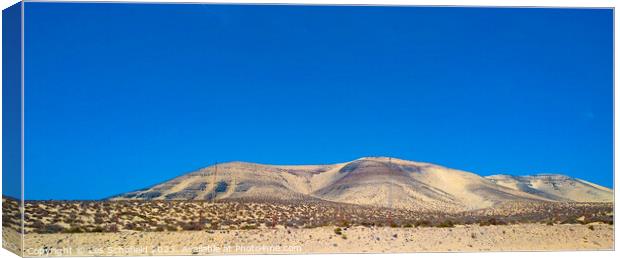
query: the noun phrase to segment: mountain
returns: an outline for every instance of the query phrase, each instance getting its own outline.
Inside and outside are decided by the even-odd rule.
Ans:
[[[526,176],[496,175],[485,177],[495,183],[512,189],[534,194],[545,198],[557,201],[597,202],[613,202],[614,197],[611,189],[600,186],[583,180],[569,177],[564,175],[552,174],[538,174],[540,175]]]
[[[432,164],[385,157],[367,157],[343,163],[324,165],[298,165],[290,166],[257,164],[244,162],[230,162],[204,168],[148,188],[115,196],[111,200],[137,199],[142,200],[233,200],[237,199],[293,201],[313,200],[396,208],[424,211],[459,211],[486,208],[510,201],[564,201],[587,202],[613,202],[613,190],[581,180],[559,175],[544,175],[520,177],[501,175],[483,177],[476,174]]]

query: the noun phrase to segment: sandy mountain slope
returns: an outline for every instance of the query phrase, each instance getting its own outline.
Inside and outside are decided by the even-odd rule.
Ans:
[[[541,175],[525,176],[495,175],[486,177],[496,184],[520,191],[529,193],[553,200],[560,201],[591,202],[613,202],[613,190],[586,181],[562,175],[552,174],[539,174]]]
[[[286,200],[310,198],[311,187],[310,180],[314,175],[326,172],[338,165],[314,166],[275,166],[241,162],[230,162],[215,166],[211,166],[173,179],[149,188],[115,196],[110,199],[139,199],[162,200],[204,200],[238,198],[269,199],[282,199]]]
[[[484,178],[472,173],[447,168],[427,163],[415,162],[390,158],[363,158],[348,163],[339,170],[340,176],[330,184],[325,187],[314,192],[315,196],[332,201],[388,207],[424,210],[466,210],[490,207],[498,203],[515,200],[527,201],[534,200],[548,200],[544,198],[498,185]]]
[[[426,211],[458,211],[485,208],[509,201],[592,201],[591,197],[584,197],[584,192],[589,196],[596,196],[604,202],[607,195],[613,196],[612,190],[580,180],[574,180],[569,183],[580,187],[563,187],[561,191],[555,191],[552,185],[548,187],[543,178],[528,183],[513,182],[500,176],[485,178],[473,173],[447,168],[432,164],[382,157],[371,157],[338,164],[290,166],[267,165],[241,162],[231,162],[208,167],[170,180],[149,188],[119,195],[111,198],[115,200],[128,199],[183,200],[225,200],[237,199],[294,201],[299,200],[323,200],[345,203]],[[522,187],[529,184],[537,186]]]

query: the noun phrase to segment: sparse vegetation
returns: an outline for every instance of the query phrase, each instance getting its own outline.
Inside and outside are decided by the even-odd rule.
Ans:
[[[482,221],[478,224],[481,226],[499,225],[504,225],[509,224],[501,220],[499,220],[495,218],[490,218],[490,219],[483,221]]]
[[[329,226],[337,226],[342,231],[354,226],[375,227],[439,227],[450,228],[457,224],[462,225],[478,224],[484,226],[526,223],[541,223],[551,225],[557,223],[576,224],[603,223],[613,225],[613,203],[548,203],[542,202],[520,203],[505,203],[494,208],[455,213],[414,212],[406,210],[377,208],[365,206],[316,202],[291,203],[274,201],[266,203],[244,200],[238,200],[234,202],[179,201],[25,201],[25,232],[52,233],[117,232],[122,230],[139,231],[171,231],[186,230],[191,231],[228,229],[246,230],[277,226],[288,228],[313,228]],[[18,203],[11,199],[4,199],[3,206],[6,212],[3,218],[3,226],[18,230],[20,226]],[[325,214],[342,214],[337,216],[325,216]],[[79,218],[74,215],[81,214]]]
[[[421,220],[423,221],[416,221],[415,223],[415,227],[428,227],[432,224],[430,222],[426,220]]]
[[[342,234],[342,229],[339,227],[338,227],[334,229],[334,233],[337,235],[342,235],[343,233]]]
[[[64,231],[64,227],[61,226],[56,224],[51,224],[47,225],[43,225],[42,228],[39,229],[34,232],[41,233],[59,233],[63,231]]]
[[[69,228],[64,230],[63,233],[80,233],[85,232],[84,230],[78,227],[71,227]]]
[[[240,229],[245,230],[250,230],[259,228],[255,225],[245,225],[240,228]]]
[[[436,227],[445,228],[454,227],[454,223],[450,220],[447,220],[442,222]]]
[[[193,231],[199,231],[204,229],[204,225],[200,223],[196,222],[192,222],[188,223],[185,223],[180,226],[184,229],[182,230]]]

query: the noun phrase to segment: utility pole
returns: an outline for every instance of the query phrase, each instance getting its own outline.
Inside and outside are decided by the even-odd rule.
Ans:
[[[391,227],[393,223],[392,222],[391,210],[392,208],[392,181],[390,176],[392,164],[391,163],[391,157],[389,157],[388,160],[388,189],[387,198],[388,204],[387,202],[388,210],[388,222],[390,227]]]
[[[216,183],[217,177],[217,168],[218,164],[217,161],[214,167],[213,179],[212,182],[213,188],[211,196],[211,199],[212,203],[215,203],[216,193],[217,187]]]
[[[232,178],[231,190],[231,194],[229,196],[235,193],[236,189],[237,183],[236,173],[235,173],[231,171],[230,171]]]

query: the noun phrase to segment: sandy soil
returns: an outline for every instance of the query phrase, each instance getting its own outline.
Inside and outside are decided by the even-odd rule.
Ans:
[[[22,249],[22,241],[21,234],[17,231],[11,228],[3,228],[2,231],[2,247],[16,254],[21,255]]]
[[[341,234],[337,234],[334,227],[326,227],[307,229],[287,229],[283,228],[250,230],[192,231],[176,232],[133,232],[129,231],[116,233],[83,233],[27,234],[25,240],[26,247],[25,254],[29,256],[50,255],[76,256],[103,255],[187,255],[289,253],[356,253],[409,252],[506,251],[544,250],[613,250],[613,226],[604,224],[592,225],[567,224],[561,225],[525,224],[518,225],[486,226],[471,225],[448,228],[400,228],[378,227],[374,228],[354,227],[342,230]]]

